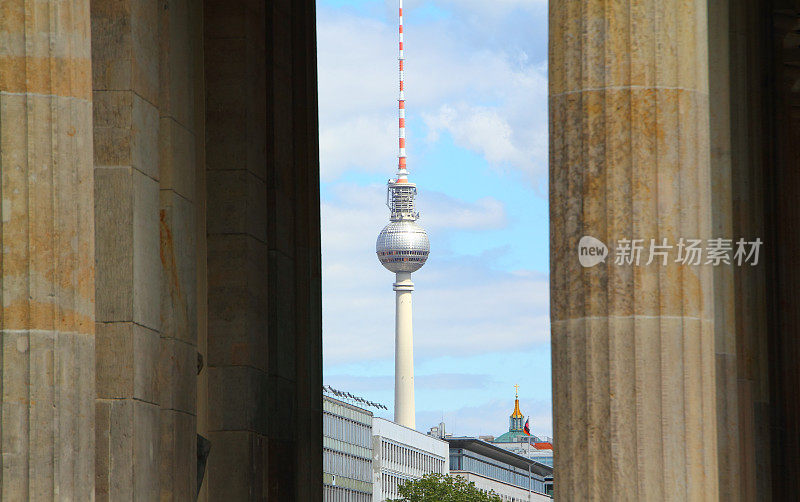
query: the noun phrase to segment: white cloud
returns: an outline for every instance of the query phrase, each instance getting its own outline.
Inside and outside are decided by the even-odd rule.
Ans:
[[[508,417],[513,410],[513,401],[497,399],[450,410],[418,409],[416,419],[419,430],[425,430],[437,424],[444,418],[447,432],[459,436],[465,436],[492,435],[496,437],[508,431]],[[520,399],[521,410],[526,417],[530,417],[530,424],[533,435],[552,436],[552,406],[550,402],[542,400],[526,400]]]
[[[433,357],[445,350],[452,354],[473,354],[487,351],[487,344],[494,351],[546,343],[549,338],[548,278],[535,272],[510,273],[491,270],[492,256],[458,257],[442,247],[448,233],[456,229],[480,230],[502,226],[506,218],[502,203],[489,197],[471,204],[432,192],[430,196],[436,217],[424,222],[431,237],[433,253],[426,267],[415,274],[415,330],[417,358]],[[374,241],[386,221],[387,212],[382,204],[384,197],[383,187],[377,185],[365,189],[350,185],[340,185],[335,188],[336,200],[322,203],[323,244],[324,346],[326,364],[390,358],[393,351],[394,304],[393,275],[380,265],[374,253]]]
[[[391,148],[397,141],[397,130],[394,126],[394,122],[380,116],[363,114],[345,118],[340,122],[335,122],[320,131],[320,163],[324,166],[323,175],[326,180],[334,179],[348,170],[355,169],[366,171],[379,171],[387,173],[387,178],[396,168],[396,154]]]
[[[444,390],[461,389],[479,389],[484,388],[493,381],[493,377],[485,374],[455,373],[417,374],[415,376],[415,388],[423,390],[428,389]],[[357,392],[368,393],[372,391],[379,391],[392,390],[394,385],[394,377],[389,375],[375,376],[347,375],[336,375],[325,380],[338,389],[357,389]]]
[[[373,242],[387,221],[384,184],[357,187],[339,181],[351,171],[379,174],[378,180],[394,173],[397,151],[397,53],[396,0],[385,0],[376,10],[385,9],[385,22],[357,14],[355,9],[318,8],[318,38],[321,176],[327,183],[322,209],[323,251],[323,322],[326,383],[391,406],[393,381],[394,311],[393,275],[378,264]],[[548,277],[531,271],[503,272],[492,268],[508,243],[506,239],[480,256],[464,256],[448,246],[469,237],[484,239],[508,229],[509,217],[501,193],[468,202],[443,193],[421,190],[419,197],[423,225],[431,236],[432,252],[428,265],[415,274],[414,317],[419,429],[438,423],[443,409],[448,428],[462,434],[501,433],[507,428],[508,400],[488,401],[485,396],[505,395],[518,378],[536,374],[540,383],[543,376],[526,367],[528,354],[545,353],[549,337]],[[547,145],[546,0],[406,0],[406,92],[410,122],[408,150],[413,172],[415,154],[449,134],[458,147],[475,152],[496,172],[520,171],[535,185],[546,185]],[[551,431],[550,404],[544,401],[522,401],[538,433]],[[521,361],[510,374],[501,374],[511,354]],[[544,373],[548,363],[537,360]],[[477,404],[462,406],[475,398]]]
[[[353,247],[361,248],[366,245],[373,252],[371,245],[381,229],[388,221],[389,209],[385,206],[386,194],[386,186],[375,184],[366,187],[353,184],[341,183],[332,186],[332,200],[323,200],[322,207],[323,249],[334,253],[340,251],[352,251]],[[504,204],[493,197],[484,197],[474,202],[467,202],[439,192],[425,190],[418,195],[418,207],[424,207],[425,211],[420,222],[430,234],[444,233],[453,230],[488,230],[502,228],[507,224],[508,220]],[[352,239],[352,233],[355,227],[371,236],[364,239]]]
[[[483,155],[495,168],[522,170],[533,180],[544,175],[547,159],[547,87],[544,61],[533,61],[531,48],[521,43],[505,45],[491,38],[476,37],[476,28],[466,15],[456,18],[411,24],[406,27],[406,96],[409,112],[422,115],[431,134],[428,139],[436,139],[440,133],[450,133],[458,145]],[[392,23],[385,23],[348,13],[327,11],[318,18],[321,149],[321,168],[324,181],[334,180],[349,167],[365,171],[392,173],[396,154],[396,115],[397,81],[396,26]],[[489,10],[502,17],[495,22],[519,23],[526,19],[515,11],[523,8],[529,18],[543,3],[505,0],[499,3],[472,2],[462,5],[460,1],[442,4],[448,8],[461,9],[477,15]],[[413,159],[415,145],[424,139],[409,136],[409,155]],[[502,25],[490,28],[500,33],[507,31]]]
[[[462,103],[456,106],[444,105],[434,114],[426,114],[424,118],[430,132],[429,141],[435,141],[440,131],[446,131],[451,134],[456,144],[479,153],[493,166],[499,168],[513,167],[525,171],[533,178],[544,173],[546,169],[544,159],[547,154],[546,131],[538,131],[523,125],[514,128],[509,121],[513,118],[495,108],[480,106],[470,106]]]
[[[484,14],[493,12],[499,15],[504,15],[515,10],[539,10],[543,6],[547,7],[547,0],[493,0],[489,1],[485,0],[438,0],[440,4],[449,6],[458,10]],[[407,7],[417,7],[423,5],[430,0],[405,0],[403,4]],[[392,7],[397,5],[397,0],[386,0],[386,3]]]
[[[492,197],[484,197],[472,203],[459,200],[439,192],[423,191],[418,198],[418,207],[426,208],[419,222],[428,230],[432,232],[445,231],[456,229],[465,230],[486,230],[502,228],[507,225],[508,219],[503,203]]]

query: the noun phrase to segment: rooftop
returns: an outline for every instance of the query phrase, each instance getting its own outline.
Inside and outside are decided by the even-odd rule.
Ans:
[[[530,469],[534,473],[545,477],[552,476],[553,472],[553,468],[549,466],[476,438],[466,437],[454,437],[446,439],[449,444],[451,449],[456,448],[465,449],[508,464],[526,470]]]

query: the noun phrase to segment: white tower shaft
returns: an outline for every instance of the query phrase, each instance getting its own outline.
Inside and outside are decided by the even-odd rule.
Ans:
[[[412,310],[412,294],[414,287],[410,272],[397,272],[394,287],[396,294],[395,384],[395,423],[413,429],[415,428],[415,408],[414,385]]]

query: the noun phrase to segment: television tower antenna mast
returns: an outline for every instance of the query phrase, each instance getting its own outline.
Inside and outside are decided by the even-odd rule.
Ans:
[[[399,146],[398,165],[397,182],[403,180],[408,183],[408,174],[406,162],[405,139],[405,106],[404,83],[404,64],[405,60],[404,53],[403,12],[403,0],[399,0],[399,93],[398,104],[399,126]]]
[[[413,366],[412,293],[415,289],[410,274],[421,268],[426,262],[429,252],[429,240],[426,231],[415,222],[420,218],[415,206],[416,185],[408,181],[405,129],[405,69],[403,19],[403,0],[399,0],[399,97],[398,101],[399,123],[399,146],[397,178],[388,180],[387,193],[387,205],[390,210],[390,221],[379,234],[376,244],[376,252],[381,265],[397,275],[393,286],[396,293],[395,339],[395,397],[394,410],[396,423],[414,429],[415,425],[414,375]]]

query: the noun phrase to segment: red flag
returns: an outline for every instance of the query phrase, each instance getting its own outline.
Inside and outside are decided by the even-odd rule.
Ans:
[[[530,436],[531,434],[530,435],[529,419],[527,419],[525,424],[524,427],[523,431],[526,435]]]

